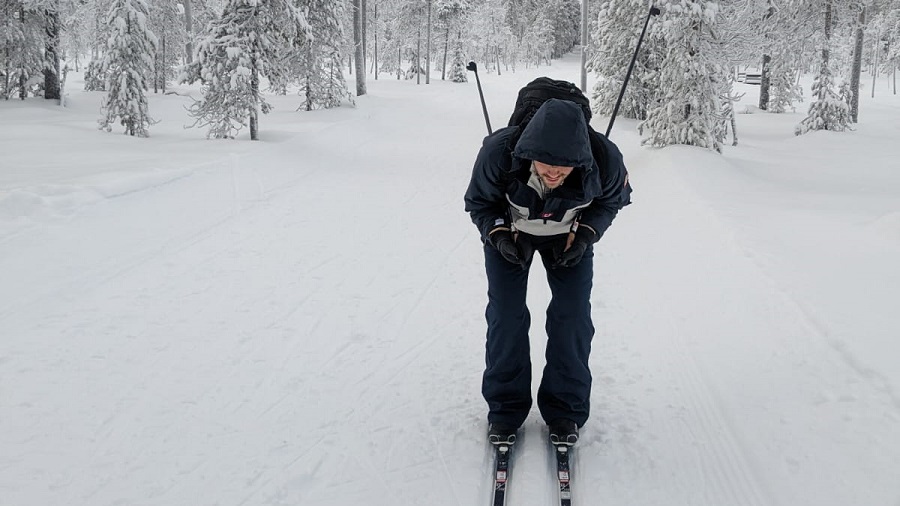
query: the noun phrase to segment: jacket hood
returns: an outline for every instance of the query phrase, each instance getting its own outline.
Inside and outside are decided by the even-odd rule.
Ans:
[[[541,105],[523,131],[513,151],[513,155],[519,158],[538,161],[552,165],[580,167],[589,172],[594,164],[585,116],[580,106],[568,100],[550,99]]]

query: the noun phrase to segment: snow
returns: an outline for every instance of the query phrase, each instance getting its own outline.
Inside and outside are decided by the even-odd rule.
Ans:
[[[490,490],[483,401],[480,396],[486,287],[477,232],[462,209],[462,198],[485,127],[475,85],[432,80],[428,86],[381,77],[353,107],[297,113],[298,96],[267,97],[277,109],[260,119],[260,140],[209,141],[201,129],[183,129],[194,87],[175,87],[175,94],[148,96],[155,123],[147,140],[96,130],[101,92],[81,92],[80,73],[69,73],[67,109],[36,100],[0,102],[0,337],[0,504],[7,505],[291,505],[487,504]],[[895,470],[900,469],[900,311],[899,98],[881,86],[875,99],[862,96],[860,122],[853,131],[792,134],[805,111],[774,116],[757,110],[737,117],[741,144],[718,153],[687,147],[641,148],[635,121],[619,118],[611,137],[624,151],[635,193],[597,248],[594,295],[593,411],[576,452],[573,474],[575,504],[790,506],[897,505],[900,499]],[[550,505],[555,493],[541,422],[534,408],[513,458],[509,505]],[[540,74],[578,82],[577,54],[551,66],[481,77],[493,126],[505,125],[519,87]],[[543,310],[550,294],[536,265],[529,290],[535,374],[543,367]],[[738,109],[755,104],[757,87],[740,84]],[[607,117],[592,121],[603,132]]]

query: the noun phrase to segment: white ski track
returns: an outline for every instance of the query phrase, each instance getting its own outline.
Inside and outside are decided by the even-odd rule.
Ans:
[[[4,506],[210,505],[233,506],[479,505],[490,498],[491,455],[485,451],[486,423],[480,384],[483,360],[485,285],[478,234],[463,211],[462,197],[483,132],[476,88],[437,83],[414,94],[394,83],[371,83],[357,110],[319,111],[285,138],[188,169],[188,175],[155,187],[93,202],[70,215],[22,228],[0,239],[0,330],[0,503]],[[623,147],[635,189],[634,204],[623,211],[596,249],[592,415],[571,460],[574,505],[605,505],[776,506],[900,505],[895,472],[900,466],[900,404],[887,376],[869,368],[823,333],[808,304],[758,259],[768,252],[754,249],[701,183],[703,170],[686,166],[700,155],[688,148],[641,149],[632,122],[620,120],[612,138]],[[507,506],[553,505],[557,494],[546,431],[534,408],[514,449]],[[541,74],[577,81],[577,57],[570,57],[549,69],[531,69],[514,76],[482,76],[494,126],[506,123],[518,86]],[[542,365],[544,310],[550,293],[537,263],[529,290],[536,389]],[[411,127],[423,118],[436,118],[426,128]]]

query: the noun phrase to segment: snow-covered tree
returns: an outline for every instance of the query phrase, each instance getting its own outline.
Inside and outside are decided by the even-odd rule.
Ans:
[[[88,64],[84,71],[84,91],[106,91],[106,76],[105,76],[102,63],[93,59]]]
[[[175,70],[181,59],[186,38],[185,26],[179,4],[176,0],[155,0],[150,17],[150,24],[152,31],[159,34],[159,44],[154,63],[153,82],[154,91],[165,91],[167,84],[177,77]]]
[[[192,126],[209,126],[208,137],[219,138],[232,138],[249,122],[251,140],[258,140],[258,112],[268,113],[271,108],[260,92],[259,82],[261,75],[275,82],[284,82],[286,68],[282,65],[288,53],[296,49],[295,44],[308,36],[310,28],[303,13],[290,0],[228,0],[219,18],[209,24],[207,36],[199,43],[192,62],[186,66],[179,80],[183,82],[204,81],[203,98],[190,106],[189,113],[196,121]]]
[[[486,0],[473,9],[464,37],[469,43],[468,54],[480,64],[483,71],[488,72],[494,69],[499,69],[499,62],[501,49],[513,37],[512,30],[504,20],[504,7],[501,0]],[[525,51],[522,44],[522,40],[520,36],[514,47],[518,51]]]
[[[321,107],[328,108],[340,106],[344,99],[353,101],[352,96],[347,87],[341,67],[343,57],[341,52],[345,35],[343,29],[343,20],[345,15],[343,3],[330,0],[301,0],[301,7],[307,18],[311,31],[312,38],[308,43],[304,43],[296,53],[295,63],[300,85],[300,94],[304,99],[303,106],[307,111]]]
[[[22,0],[0,0],[0,61],[4,78],[2,84],[2,96],[7,99],[17,93],[20,99],[25,99],[30,89],[43,82],[43,71],[45,64],[43,53],[44,32],[43,27],[44,19],[42,13],[28,8]]]
[[[458,39],[454,44],[452,62],[449,75],[449,79],[453,82],[460,83],[468,82],[466,63],[463,52],[462,41]]]
[[[722,57],[717,52],[717,19],[719,2],[708,0],[664,0],[658,4],[662,10],[661,22],[655,24],[654,29],[666,42],[666,52],[660,64],[659,81],[661,93],[657,100],[649,109],[647,117],[640,125],[639,131],[648,133],[642,143],[654,146],[665,146],[673,144],[685,144],[721,151],[721,142],[724,137],[724,125],[720,98],[725,88],[727,70],[720,64]]]
[[[767,69],[769,88],[769,100],[767,106],[768,111],[774,113],[782,113],[794,110],[794,104],[803,101],[802,89],[797,80],[797,74],[800,63],[796,58],[797,54],[789,51],[774,53]]]
[[[550,14],[553,26],[553,40],[551,53],[551,57],[555,58],[559,58],[573,49],[575,45],[580,44],[581,30],[581,2],[577,0],[552,0],[547,2],[548,13]]]
[[[549,64],[555,38],[553,16],[548,7],[553,4],[548,3],[544,7],[539,9],[533,23],[522,39],[523,43],[522,49],[524,50],[527,61],[539,66],[542,62]]]
[[[592,49],[587,68],[596,75],[596,83],[592,91],[592,107],[595,114],[611,116],[647,14],[647,3],[643,0],[606,0],[601,5],[598,15],[596,28],[592,36]],[[648,32],[641,47],[619,111],[620,115],[627,118],[646,119],[649,106],[655,102],[660,89],[658,82],[659,61],[663,54],[663,41],[655,36],[653,32]]]
[[[893,76],[893,93],[897,95],[896,78],[897,67],[900,67],[900,0],[895,0],[891,10],[887,17],[885,35],[888,44],[888,48],[885,57],[885,64],[892,68]]]
[[[815,98],[810,107],[808,116],[795,128],[795,134],[800,135],[813,130],[825,130],[842,131],[846,130],[850,123],[850,110],[848,104],[837,95],[834,90],[834,80],[830,65],[830,46],[832,35],[833,11],[833,0],[824,0],[825,4],[825,36],[821,52],[821,59],[819,72],[812,86],[812,93]]]
[[[66,55],[66,60],[71,63],[75,71],[80,71],[83,63],[86,59],[91,59],[91,55],[96,52],[108,37],[108,31],[105,27],[105,11],[101,12],[99,0],[84,0],[68,4],[69,8],[64,11],[62,16],[63,30],[61,36],[62,53]]]
[[[102,103],[103,116],[99,122],[101,128],[110,131],[117,118],[125,128],[125,133],[145,137],[149,136],[148,127],[154,122],[149,115],[146,94],[148,77],[152,69],[157,45],[157,39],[148,26],[148,7],[144,0],[112,0],[107,19],[111,30],[101,68],[107,79],[106,84],[107,94]]]
[[[442,68],[442,79],[446,78],[448,54],[450,51],[451,37],[456,37],[454,44],[454,58],[457,46],[462,43],[459,39],[459,35],[462,29],[462,25],[468,12],[471,7],[468,0],[438,0],[435,5],[438,24],[438,31],[444,33]]]

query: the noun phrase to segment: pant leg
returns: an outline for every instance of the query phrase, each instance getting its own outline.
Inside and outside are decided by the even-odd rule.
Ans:
[[[546,330],[548,338],[546,352],[546,364],[538,394],[538,406],[545,421],[549,422],[556,418],[569,418],[581,426],[588,420],[590,405],[590,395],[592,379],[589,367],[589,358],[594,329],[591,317],[590,299],[593,277],[593,248],[589,247],[581,261],[574,267],[551,269],[552,255],[549,251],[542,252],[542,259],[547,268],[548,282],[553,296],[547,310]]]
[[[486,368],[483,376],[482,391],[489,408],[488,420],[492,423],[503,423],[518,427],[524,422],[532,406],[531,385],[531,367],[529,338],[530,314],[526,306],[528,270],[506,261],[496,249],[489,245],[484,245],[485,261],[488,283],[488,303],[486,311],[487,329],[486,352]]]

